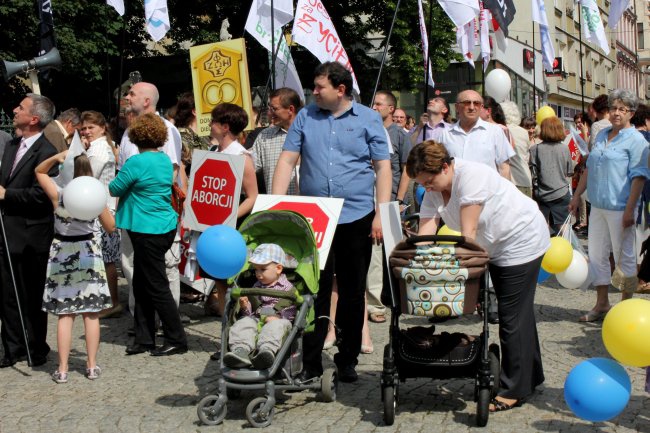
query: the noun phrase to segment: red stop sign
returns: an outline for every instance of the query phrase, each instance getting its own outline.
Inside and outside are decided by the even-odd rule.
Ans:
[[[230,217],[234,210],[233,205],[238,198],[234,197],[235,193],[236,179],[232,168],[228,161],[211,159],[206,159],[196,171],[194,177],[192,194],[190,198],[190,206],[198,223],[210,226],[224,223]]]
[[[269,208],[272,210],[290,210],[301,214],[311,223],[317,243],[317,248],[321,247],[329,221],[329,217],[317,204],[313,203],[287,202],[280,202]]]

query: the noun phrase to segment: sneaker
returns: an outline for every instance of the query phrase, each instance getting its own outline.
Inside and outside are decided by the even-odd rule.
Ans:
[[[252,364],[250,358],[250,352],[243,348],[237,348],[233,351],[229,352],[224,355],[224,364],[231,368],[241,368],[250,367]]]
[[[261,350],[253,357],[252,362],[253,367],[260,370],[263,369],[267,369],[272,366],[275,359],[275,355],[271,350]]]
[[[88,379],[93,380],[98,379],[101,374],[101,369],[98,365],[93,368],[87,368],[86,371],[85,375]]]
[[[59,384],[67,383],[68,379],[68,373],[66,372],[61,372],[57,370],[51,376],[53,381],[54,381]]]

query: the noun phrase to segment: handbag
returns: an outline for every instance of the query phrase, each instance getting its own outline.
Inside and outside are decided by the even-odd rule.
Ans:
[[[638,277],[636,273],[632,275],[625,275],[620,266],[620,261],[623,249],[623,242],[621,242],[621,246],[618,258],[619,258],[614,271],[611,278],[611,285],[616,288],[624,292],[634,293],[637,289],[638,285]],[[634,236],[634,250],[636,255],[636,236]]]
[[[186,198],[186,193],[179,187],[177,183],[174,182],[172,185],[171,199],[171,203],[172,207],[178,215],[178,221],[180,221],[183,210],[184,202]]]

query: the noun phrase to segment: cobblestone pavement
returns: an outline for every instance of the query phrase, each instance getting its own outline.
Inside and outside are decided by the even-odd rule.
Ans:
[[[205,317],[199,305],[183,304],[181,310],[193,319],[186,327],[189,337],[190,350],[187,354],[158,358],[146,355],[124,356],[130,315],[103,321],[99,360],[104,372],[99,380],[91,381],[84,378],[85,356],[82,320],[75,323],[69,382],[58,386],[49,378],[56,365],[56,320],[51,316],[49,324],[49,343],[53,349],[46,365],[32,369],[22,362],[13,367],[0,370],[0,432],[207,432],[238,431],[250,428],[245,418],[245,406],[257,394],[245,391],[239,400],[229,402],[226,420],[221,426],[201,426],[197,419],[196,406],[200,398],[214,391],[219,377],[218,364],[208,358],[215,351],[220,324],[215,318]],[[388,324],[370,324],[375,350],[372,355],[361,355],[359,368],[360,378],[356,384],[340,384],[338,399],[335,403],[324,403],[318,394],[308,392],[279,395],[273,424],[265,430],[272,432],[425,432],[460,432],[474,430],[476,405],[473,401],[473,382],[468,379],[439,380],[413,379],[400,386],[400,400],[394,426],[388,427],[383,424],[379,382],[383,346],[387,340]],[[579,420],[568,409],[563,400],[563,382],[569,370],[580,361],[590,357],[607,356],[600,335],[601,324],[581,324],[576,321],[578,316],[593,305],[595,293],[560,288],[552,278],[537,290],[537,317],[546,377],[546,382],[522,408],[492,415],[484,432],[650,432],[650,401],[644,391],[644,373],[642,369],[626,368],[632,380],[632,397],[625,411],[611,422],[591,423]],[[454,320],[437,329],[479,333],[480,327],[477,316]],[[406,318],[405,324],[425,324],[422,319]],[[497,326],[491,326],[492,340],[496,340]],[[336,348],[325,354],[328,364]]]

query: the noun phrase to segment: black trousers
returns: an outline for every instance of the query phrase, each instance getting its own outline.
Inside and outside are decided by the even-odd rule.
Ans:
[[[7,257],[6,250],[0,251],[0,319],[2,323],[2,328],[0,333],[5,357],[13,359],[26,355],[27,351],[25,346],[23,332],[18,309],[18,301],[20,304],[28,336],[31,353],[33,357],[43,357],[49,353],[50,349],[46,341],[47,333],[47,313],[42,310],[43,293],[44,291],[49,253],[37,253],[28,249],[24,254],[10,254],[20,301],[16,298]]]
[[[161,234],[147,234],[128,231],[133,246],[134,256],[133,285],[133,293],[135,300],[134,317],[135,343],[150,345],[155,343],[155,313],[157,313],[162,323],[162,328],[164,333],[165,343],[177,346],[187,345],[187,338],[181,322],[177,307],[170,291],[165,269],[165,253],[172,245],[176,231],[175,229],[167,233]]]
[[[374,211],[358,220],[344,224],[338,224],[325,268],[320,274],[319,291],[315,304],[316,317],[329,316],[333,278],[336,274],[338,290],[338,301],[336,313],[336,323],[341,332],[341,341],[334,359],[337,365],[356,365],[361,346],[361,334],[365,313],[365,289],[372,244],[370,236]],[[329,323],[328,319],[320,319],[316,321],[315,332],[306,335],[304,341],[304,365],[306,370],[314,374],[323,374],[321,354]]]
[[[504,267],[489,264],[489,269],[499,304],[499,335],[502,354],[501,360],[500,390],[498,395],[507,398],[518,399],[526,397],[534,392],[536,386],[544,382],[544,376],[534,311],[534,300],[540,266],[543,256],[524,264]]]

